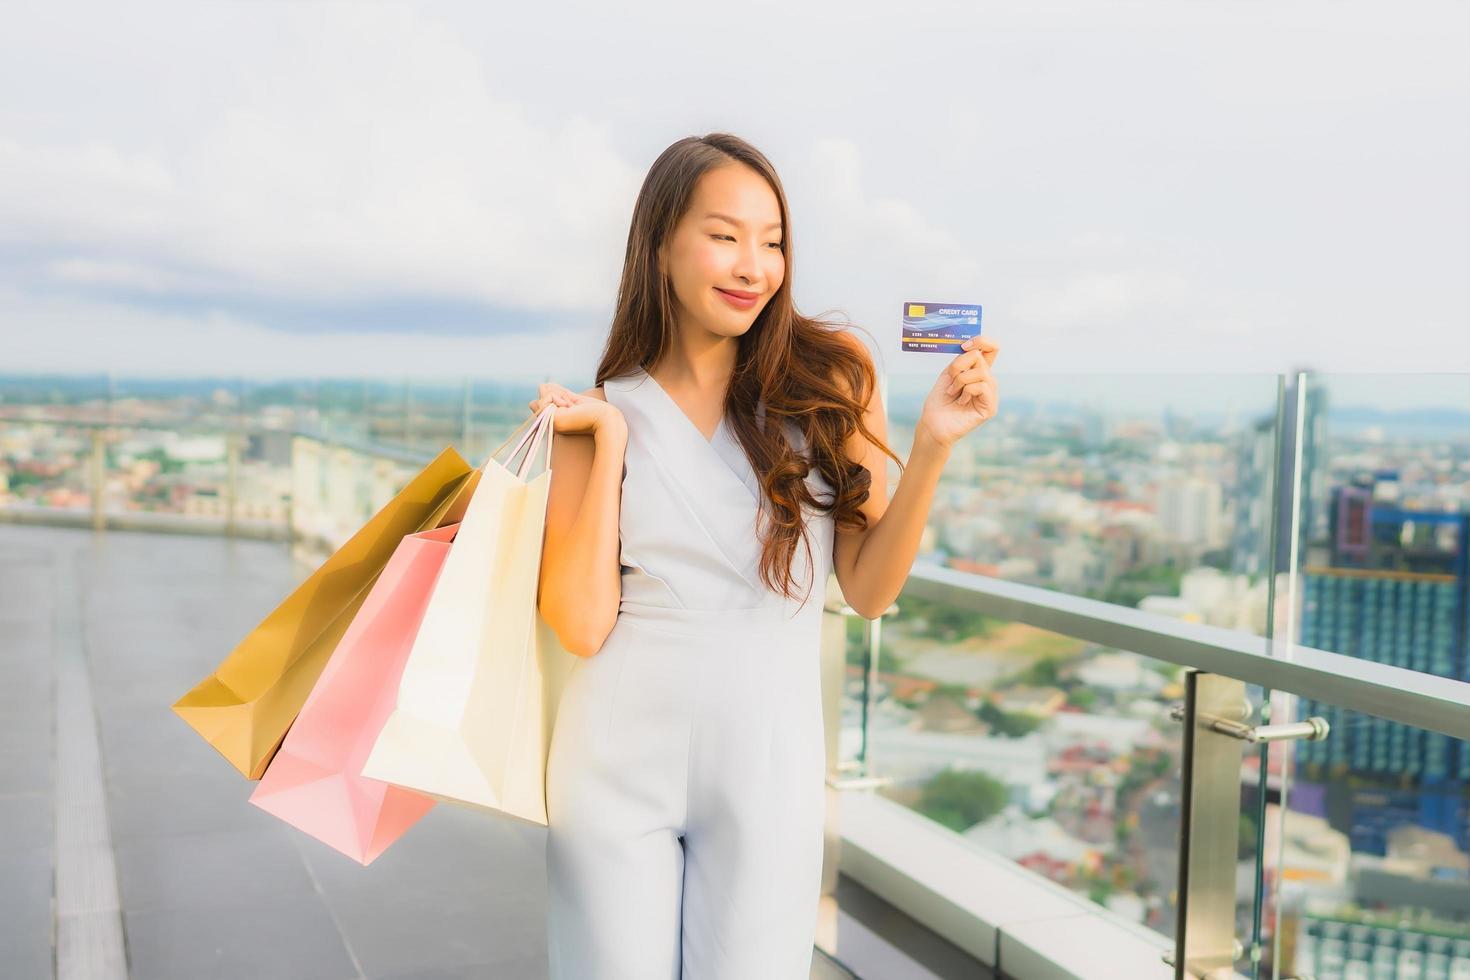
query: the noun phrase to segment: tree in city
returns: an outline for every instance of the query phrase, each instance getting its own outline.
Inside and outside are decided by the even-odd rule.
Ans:
[[[1153,595],[1178,596],[1184,569],[1168,558],[1163,564],[1134,568],[1110,582],[1100,593],[1088,596],[1113,604],[1134,608],[1145,598]]]
[[[1000,812],[1008,802],[1009,792],[1003,783],[984,773],[951,768],[934,775],[924,787],[916,808],[926,816],[958,832],[962,832]]]
[[[951,604],[928,601],[905,596],[903,606],[904,618],[912,617],[923,620],[926,627],[926,635],[939,640],[951,642],[990,635],[1002,622]]]
[[[1035,715],[1018,712],[1007,712],[988,701],[983,701],[978,711],[979,717],[991,726],[993,732],[1011,738],[1019,738],[1036,730],[1042,723],[1042,719]]]
[[[1067,700],[1069,704],[1085,710],[1091,709],[1096,703],[1099,695],[1093,688],[1078,686],[1070,690],[1067,695]]]
[[[1035,686],[1055,686],[1059,679],[1059,664],[1056,658],[1046,657],[1035,662],[1028,669],[1025,676],[1025,682]]]
[[[960,705],[964,705],[970,697],[970,686],[965,684],[945,683],[940,683],[930,690],[929,698],[948,697]]]

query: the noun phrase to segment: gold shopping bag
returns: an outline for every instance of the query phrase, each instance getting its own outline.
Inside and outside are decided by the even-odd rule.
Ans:
[[[460,521],[480,475],[456,450],[447,447],[354,535],[255,627],[208,677],[172,705],[174,711],[247,778],[260,779],[352,619],[403,537]]]

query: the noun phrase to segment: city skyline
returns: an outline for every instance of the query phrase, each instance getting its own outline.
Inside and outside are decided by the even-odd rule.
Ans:
[[[1234,414],[1243,422],[1261,413],[1274,414],[1276,375],[1262,373],[1246,374],[1141,373],[1122,376],[1115,374],[1018,373],[1007,374],[1006,405],[1034,410],[1106,411],[1143,415],[1176,412],[1219,423]],[[98,398],[106,398],[110,384],[115,397],[131,397],[130,384],[146,390],[146,397],[157,397],[160,390],[216,386],[228,392],[274,386],[335,386],[364,385],[401,390],[405,383],[419,392],[432,391],[459,397],[464,385],[503,387],[530,386],[531,391],[541,379],[515,377],[423,378],[314,375],[258,377],[210,372],[191,375],[47,372],[16,373],[0,371],[0,406],[7,403],[7,391],[30,390],[53,382],[73,391],[95,383]],[[1308,388],[1326,387],[1336,416],[1378,412],[1393,415],[1431,414],[1447,435],[1470,439],[1470,374],[1450,373],[1383,374],[1371,373],[1310,374]],[[890,399],[890,410],[916,407],[933,379],[914,373],[886,374],[881,358],[875,365]],[[1295,375],[1282,375],[1289,391]],[[591,377],[567,380],[590,383]]]

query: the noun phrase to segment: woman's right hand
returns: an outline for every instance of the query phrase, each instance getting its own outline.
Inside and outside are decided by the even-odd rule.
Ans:
[[[555,403],[556,407],[553,412],[555,434],[578,433],[596,435],[599,430],[607,426],[626,423],[618,408],[601,399],[576,393],[561,385],[547,381],[539,386],[537,398],[530,401],[528,405],[533,415],[537,415],[549,403]]]

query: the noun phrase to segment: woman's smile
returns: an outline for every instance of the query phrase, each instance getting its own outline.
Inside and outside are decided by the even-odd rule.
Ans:
[[[716,291],[731,305],[738,309],[747,310],[753,307],[759,298],[759,294],[740,291],[733,291],[715,287]]]

